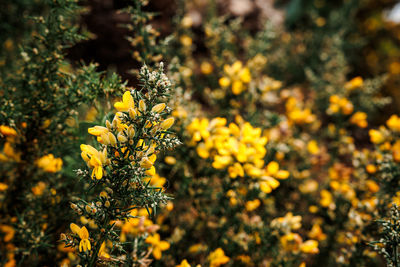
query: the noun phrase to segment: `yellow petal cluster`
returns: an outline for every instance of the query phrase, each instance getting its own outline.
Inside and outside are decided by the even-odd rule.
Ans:
[[[231,86],[232,92],[233,94],[238,95],[243,91],[246,90],[246,86],[251,80],[251,76],[250,71],[248,67],[243,67],[243,63],[239,61],[235,61],[232,65],[225,65],[224,68],[224,72],[225,76],[221,77],[219,80],[219,85],[222,87],[227,87]]]
[[[350,123],[354,124],[361,128],[366,128],[368,125],[367,118],[367,114],[364,112],[355,112],[350,119]]]
[[[88,250],[91,250],[91,244],[89,240],[89,233],[86,227],[84,225],[82,228],[77,225],[73,223],[71,223],[70,226],[71,231],[79,236],[80,240],[81,238],[79,245],[79,251],[82,252],[82,251],[84,252]]]
[[[352,103],[345,97],[341,97],[337,95],[331,95],[329,99],[330,105],[327,111],[328,115],[329,114],[341,113],[345,115],[350,115],[353,111],[354,107]]]
[[[217,249],[210,253],[210,254],[208,257],[208,259],[210,263],[210,267],[216,267],[220,266],[229,262],[230,258],[226,256],[223,249],[221,248],[217,248]]]
[[[304,108],[301,102],[299,101],[294,97],[290,97],[287,101],[285,106],[286,108],[286,112],[289,122],[293,124],[308,124],[314,122],[316,119],[316,117],[309,108]]]
[[[50,154],[46,155],[37,160],[36,165],[40,168],[44,170],[46,172],[54,173],[60,171],[62,167],[63,162],[61,158],[55,158],[53,154]]]
[[[194,118],[192,122],[188,125],[187,130],[191,135],[191,141],[192,145],[196,145],[197,154],[202,158],[212,158],[212,167],[216,169],[227,169],[230,177],[233,179],[246,176],[259,179],[259,184],[260,188],[263,192],[268,193],[279,186],[279,182],[274,178],[281,179],[285,179],[289,177],[289,172],[284,170],[280,170],[277,162],[273,161],[265,165],[264,157],[267,151],[265,147],[267,143],[267,137],[263,136],[261,128],[255,128],[249,123],[238,117],[237,119],[238,123],[231,123],[227,126],[227,119],[220,117],[216,117],[210,121],[205,118]]]

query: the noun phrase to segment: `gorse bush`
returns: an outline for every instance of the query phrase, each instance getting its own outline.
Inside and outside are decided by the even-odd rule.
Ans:
[[[135,218],[136,209],[145,208],[150,214],[150,208],[155,212],[158,206],[162,203],[166,204],[168,197],[164,194],[163,188],[153,185],[150,178],[157,173],[154,165],[158,152],[175,147],[179,142],[168,130],[174,123],[174,117],[166,118],[171,109],[163,102],[169,92],[171,84],[163,72],[162,64],[159,71],[150,72],[146,66],[140,70],[140,80],[143,85],[142,91],[133,90],[125,92],[121,102],[116,102],[114,106],[118,110],[111,123],[107,119],[106,126],[96,126],[88,129],[89,133],[97,137],[102,146],[99,150],[90,145],[81,144],[82,157],[90,169],[90,172],[78,170],[77,174],[84,179],[90,178],[92,182],[91,187],[102,190],[98,197],[90,201],[81,199],[71,204],[72,209],[98,227],[90,235],[85,226],[80,227],[73,222],[70,226],[73,235],[63,236],[66,245],[74,247],[79,245],[81,264],[92,266],[96,264],[98,257],[105,257],[109,263],[121,263],[130,264],[140,262],[141,258],[126,253],[133,250],[129,242],[122,242],[114,228],[117,224],[116,221],[129,221]],[[153,246],[153,254],[155,258],[161,258],[161,251],[169,247],[168,243],[160,241],[157,233],[146,238],[145,241]],[[112,241],[110,255],[103,256],[106,252],[107,246],[106,241]],[[94,236],[95,244],[91,244],[88,236]],[[110,257],[116,249],[120,257]]]
[[[398,101],[391,89],[396,82],[397,67],[397,46],[392,42],[398,27],[381,13],[371,12],[389,6],[368,1],[277,1],[278,7],[265,8],[262,4],[250,1],[242,6],[238,1],[172,1],[133,1],[110,3],[122,9],[109,9],[116,22],[113,29],[127,35],[116,43],[129,46],[130,68],[127,72],[137,77],[124,82],[125,73],[112,73],[113,67],[73,60],[80,41],[83,47],[97,34],[85,31],[87,16],[95,16],[98,10],[72,0],[38,1],[5,1],[0,12],[5,15],[0,24],[0,233],[0,263],[5,266],[268,266],[398,266],[400,186],[400,117],[392,112],[390,103]],[[381,40],[385,49],[376,50],[374,37]],[[287,12],[278,8],[285,5]]]

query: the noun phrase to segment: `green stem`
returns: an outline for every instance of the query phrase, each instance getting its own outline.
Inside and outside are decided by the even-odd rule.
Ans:
[[[96,263],[98,256],[99,251],[101,246],[105,239],[105,234],[103,234],[100,239],[98,243],[96,245],[96,249],[95,247],[94,253],[93,253],[89,263],[88,267],[92,267]]]
[[[107,227],[102,227],[103,229],[107,229],[101,236],[99,240],[96,245],[94,252],[91,257],[88,267],[92,267],[95,266],[96,260],[97,262],[98,254],[99,253],[102,243],[105,241],[107,234],[111,229],[109,229],[108,230],[110,221],[108,217],[109,216],[106,216],[104,225]]]

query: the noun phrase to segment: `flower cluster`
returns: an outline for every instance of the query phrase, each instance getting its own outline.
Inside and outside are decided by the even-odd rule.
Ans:
[[[233,94],[238,95],[242,93],[242,91],[246,90],[247,83],[248,84],[251,80],[251,76],[250,71],[248,67],[243,67],[243,63],[239,61],[235,61],[232,65],[224,65],[224,74],[226,75],[219,79],[219,85],[224,88],[228,87],[230,86]]]
[[[261,128],[255,128],[249,123],[244,121],[239,117],[236,118],[237,123],[232,122],[228,126],[226,118],[217,117],[210,121],[205,118],[200,119],[195,117],[187,127],[187,132],[193,136],[191,141],[196,147],[196,151],[201,158],[212,158],[212,167],[216,169],[227,169],[229,174],[230,178],[234,179],[238,177],[248,177],[258,179],[260,188],[263,192],[268,193],[279,186],[279,181],[275,179],[285,179],[289,177],[289,172],[285,170],[280,170],[278,162],[272,161],[265,165],[264,158],[267,152],[266,147],[268,139],[264,135],[263,137]]]
[[[295,216],[290,212],[283,217],[280,217],[273,220],[272,219],[271,226],[272,229],[277,229],[281,235],[280,238],[280,242],[283,248],[284,249],[293,253],[299,253],[300,251],[304,253],[316,254],[319,253],[318,246],[318,241],[310,239],[304,242],[301,237],[298,233],[293,233],[292,230],[297,230],[301,228],[301,220],[302,220],[301,216]]]

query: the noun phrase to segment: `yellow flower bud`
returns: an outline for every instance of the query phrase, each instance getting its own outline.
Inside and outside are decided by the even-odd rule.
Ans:
[[[112,130],[112,126],[110,122],[107,120],[106,121],[106,126],[110,132]]]
[[[171,156],[167,156],[166,158],[165,156],[165,161],[168,165],[172,165],[176,164],[176,160],[175,158]]]
[[[101,139],[103,144],[106,145],[110,145],[110,139],[107,133],[103,133],[102,135],[101,133]]]
[[[134,137],[135,133],[135,131],[132,125],[130,126],[129,126],[127,130],[128,138],[132,139]]]
[[[131,119],[135,119],[137,115],[137,113],[135,109],[131,108],[130,110],[129,108],[129,115]]]
[[[219,79],[219,85],[222,87],[226,87],[230,85],[230,79],[226,77],[223,77]]]
[[[146,111],[146,105],[144,101],[142,100],[140,100],[139,103],[139,111],[142,113]]]
[[[117,137],[118,141],[122,143],[124,143],[128,141],[128,140],[123,134],[119,133]]]
[[[163,121],[162,121],[160,125],[161,129],[166,130],[170,128],[174,123],[174,119],[175,118],[171,117],[167,119]]]
[[[162,103],[155,105],[152,109],[151,111],[155,113],[159,113],[163,111],[165,109],[166,105],[165,103]]]
[[[110,132],[109,131],[108,136],[110,141],[110,145],[113,146],[115,146],[117,142],[117,140],[114,134]]]

